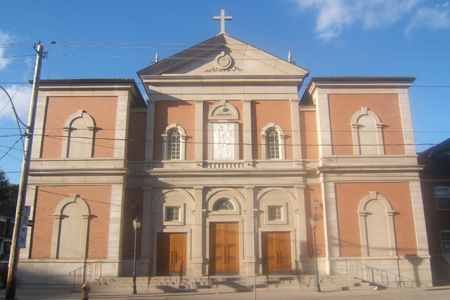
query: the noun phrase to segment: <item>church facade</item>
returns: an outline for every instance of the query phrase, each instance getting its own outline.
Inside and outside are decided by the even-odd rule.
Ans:
[[[220,275],[245,276],[265,274],[315,273],[313,233],[309,220],[314,214],[318,220],[316,231],[319,274],[346,274],[350,261],[374,267],[420,284],[431,282],[427,239],[408,94],[408,88],[415,79],[410,77],[318,77],[310,79],[304,94],[299,98],[299,89],[310,72],[234,38],[223,32],[213,38],[137,72],[149,99],[145,101],[133,79],[110,79],[41,80],[26,205],[31,205],[34,226],[28,233],[26,248],[20,251],[19,285],[63,285],[72,283],[71,272],[87,263],[102,262],[102,276],[132,276],[134,232],[132,219],[141,220],[137,241],[138,276],[167,276],[183,273],[187,276]]]

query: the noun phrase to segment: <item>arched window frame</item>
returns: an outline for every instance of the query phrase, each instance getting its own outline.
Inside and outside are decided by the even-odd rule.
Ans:
[[[88,233],[90,216],[91,216],[89,207],[85,200],[81,198],[76,194],[72,194],[70,197],[66,198],[59,203],[55,210],[53,224],[53,234],[52,238],[51,259],[58,259],[59,253],[59,249],[61,225],[61,218],[63,214],[64,209],[68,204],[75,203],[79,206],[81,213],[83,221],[81,227],[81,242],[79,251],[80,255],[79,259],[86,258],[86,250]]]
[[[78,118],[82,118],[86,120],[88,124],[86,129],[87,129],[86,145],[87,151],[87,156],[92,158],[93,147],[93,143],[95,127],[95,122],[93,118],[83,110],[79,110],[67,118],[63,127],[62,155],[62,157],[67,158],[69,153],[68,153],[70,142],[69,138],[72,127],[73,122]]]
[[[175,123],[173,123],[166,127],[162,135],[161,135],[163,139],[162,147],[163,147],[162,151],[163,155],[163,160],[185,160],[186,150],[185,151],[186,132],[183,127]],[[180,158],[178,159],[169,159],[169,148],[168,150],[169,143],[168,136],[169,138],[169,133],[174,130],[178,131],[180,135]]]
[[[236,211],[234,203],[229,199],[227,198],[222,198],[216,201],[215,202],[212,208],[212,210],[217,212],[220,211]],[[230,209],[226,209],[224,210],[220,209],[220,207],[226,202],[228,202],[231,207]],[[219,205],[221,206],[217,209]]]
[[[380,155],[384,155],[385,153],[383,134],[383,128],[384,124],[382,123],[380,118],[377,114],[372,111],[367,107],[361,107],[361,109],[353,114],[351,121],[352,135],[353,139],[354,155],[361,155],[360,140],[359,135],[359,131],[358,129],[362,126],[359,122],[360,117],[367,115],[371,117],[375,122],[376,133],[378,153]]]
[[[371,213],[368,211],[366,211],[366,207],[369,202],[373,200],[378,200],[384,205],[387,217],[388,225],[389,244],[390,256],[397,256],[397,249],[395,236],[394,217],[395,212],[392,207],[390,203],[386,198],[382,196],[376,191],[370,191],[370,194],[362,198],[359,204],[358,210],[359,218],[360,231],[361,243],[362,257],[369,257],[368,239],[367,234],[366,221],[366,217]]]
[[[277,131],[279,140],[279,158],[272,158],[272,160],[284,160],[285,158],[285,135],[284,131],[280,126],[275,123],[269,123],[269,124],[265,126],[262,130],[260,135],[262,140],[261,144],[262,148],[262,158],[266,160],[267,160],[271,159],[268,152],[267,151],[268,146],[267,135],[269,130],[273,129]]]

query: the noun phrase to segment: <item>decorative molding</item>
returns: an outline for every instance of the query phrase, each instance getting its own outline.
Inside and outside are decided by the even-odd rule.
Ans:
[[[185,152],[186,146],[186,132],[183,127],[178,124],[174,123],[172,123],[165,128],[163,134],[161,134],[162,139],[163,137],[162,146],[163,160],[167,160],[168,154],[168,139],[167,141],[168,134],[170,130],[177,130],[180,134],[180,159],[178,160],[185,160],[186,150]]]
[[[86,130],[83,142],[85,144],[87,157],[92,157],[93,147],[93,143],[95,128],[95,122],[93,118],[83,110],[77,110],[77,112],[69,116],[66,120],[63,127],[62,148],[62,158],[69,158],[69,146],[72,140],[71,133],[72,126],[73,122],[77,119],[84,119],[87,124],[85,128],[77,128],[78,130],[82,129]]]
[[[221,100],[220,103],[218,103],[211,107],[208,114],[208,120],[238,120],[239,118],[239,113],[237,109],[232,105],[225,100]]]
[[[370,239],[367,235],[367,224],[366,217],[371,214],[369,211],[366,211],[366,207],[369,202],[374,200],[382,203],[385,208],[385,211],[388,224],[387,225],[389,245],[389,251],[391,256],[397,256],[397,251],[395,235],[394,220],[395,211],[394,211],[390,202],[386,198],[382,196],[376,191],[370,191],[370,194],[362,198],[359,204],[357,212],[359,216],[360,231],[361,239],[361,249],[363,257],[370,257],[368,241]]]
[[[220,69],[216,67],[211,67],[205,70],[205,72],[231,72],[240,71],[244,71],[243,69],[236,66],[233,66],[235,67],[229,69],[223,70]]]
[[[378,154],[383,156],[385,153],[383,134],[382,130],[384,125],[378,115],[372,111],[367,107],[361,107],[361,110],[354,113],[351,120],[352,135],[353,139],[354,155],[362,155],[361,151],[360,136],[359,128],[364,127],[359,122],[360,117],[365,116],[370,116],[374,120],[375,124],[375,130],[377,142]]]
[[[77,204],[80,210],[82,218],[80,229],[81,231],[81,236],[79,248],[78,257],[73,257],[79,259],[86,258],[87,253],[86,252],[88,240],[88,232],[90,216],[90,211],[89,206],[86,201],[81,198],[76,194],[72,194],[71,196],[62,200],[57,206],[53,215],[54,219],[53,224],[53,231],[51,253],[51,259],[59,259],[59,250],[61,234],[61,230],[62,224],[64,217],[63,212],[65,207],[70,204]]]
[[[281,126],[280,126],[275,123],[269,123],[268,125],[264,126],[260,134],[261,138],[262,154],[262,159],[267,160],[267,149],[266,134],[268,130],[269,129],[273,128],[278,132],[279,140],[279,148],[280,156],[279,160],[284,160],[285,158],[285,133]]]
[[[225,53],[223,50],[220,54],[215,57],[214,62],[215,67],[211,67],[205,70],[205,72],[229,72],[242,71],[244,70],[236,66],[231,67],[234,63],[234,60],[230,55]]]

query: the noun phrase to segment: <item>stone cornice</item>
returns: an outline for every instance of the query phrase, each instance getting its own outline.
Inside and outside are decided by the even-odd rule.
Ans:
[[[282,168],[266,169],[262,169],[254,168],[252,169],[200,169],[195,170],[159,169],[148,170],[147,172],[148,176],[167,177],[223,177],[227,176],[242,177],[254,177],[263,176],[280,177],[301,176],[305,176],[308,170],[300,169],[288,169]]]
[[[417,172],[421,171],[424,167],[417,165],[369,165],[360,164],[356,165],[336,166],[322,166],[317,168],[316,171],[317,174],[336,173],[377,173],[384,172],[382,173],[389,172]]]

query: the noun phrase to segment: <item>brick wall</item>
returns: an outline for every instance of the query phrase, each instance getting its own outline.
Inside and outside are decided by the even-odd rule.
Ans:
[[[34,224],[32,240],[33,244],[31,251],[31,258],[36,259],[49,259],[51,255],[51,250],[54,218],[53,215],[58,204],[64,199],[68,197],[72,194],[77,194],[86,201],[90,209],[91,216],[89,228],[88,259],[103,259],[107,258],[108,238],[110,214],[111,192],[111,186],[46,186],[37,188],[35,207]]]
[[[46,115],[43,133],[44,137],[41,152],[42,150],[41,158],[61,158],[63,129],[64,124],[68,118],[79,110],[83,110],[94,118],[96,127],[93,157],[113,157],[114,151],[117,102],[117,97],[49,97],[48,99]]]
[[[358,95],[352,94],[331,94],[329,97],[329,104],[333,151],[333,155],[353,155],[353,141],[351,127],[351,120],[354,113],[361,110],[361,107],[367,107],[379,116],[384,125],[383,130],[385,149],[386,155],[398,155],[405,154],[404,138],[400,112],[398,94],[362,94]]]
[[[336,184],[337,209],[338,211],[339,233],[341,246],[341,255],[344,257],[352,257],[361,256],[361,243],[359,223],[358,207],[361,199],[370,193],[370,191],[376,191],[390,202],[395,212],[394,223],[398,255],[417,255],[417,245],[411,196],[409,183],[398,183],[340,183]]]

